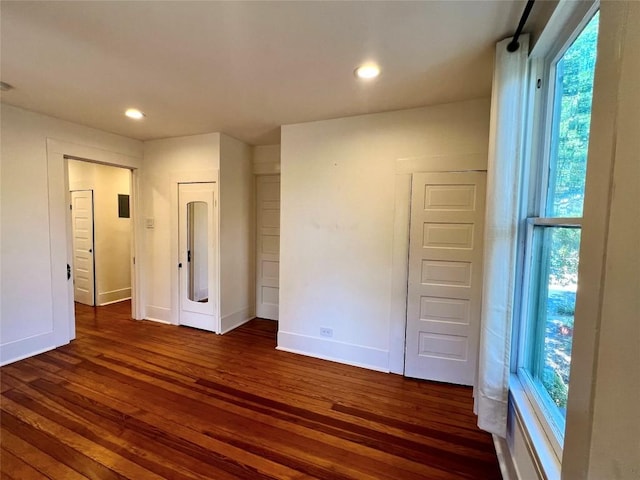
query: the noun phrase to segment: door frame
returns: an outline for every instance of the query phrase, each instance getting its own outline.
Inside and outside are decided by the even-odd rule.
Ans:
[[[71,196],[72,192],[91,192],[91,211],[92,231],[91,248],[93,268],[92,269],[92,277],[93,275],[92,284],[93,289],[92,296],[92,306],[96,306],[97,294],[96,273],[95,250],[95,193],[93,189],[79,189],[77,190],[69,190],[70,200],[68,205],[72,205]],[[74,302],[75,300],[75,268],[74,264],[70,262],[72,276],[71,280],[74,293]],[[73,222],[71,225],[71,241],[72,253],[71,257],[72,262],[75,256],[75,252],[73,250]],[[71,216],[73,220],[73,210],[71,210]]]
[[[392,253],[391,286],[391,299],[389,323],[389,372],[404,375],[405,343],[407,314],[410,215],[412,173],[477,172],[486,172],[487,157],[485,153],[424,156],[420,157],[398,158],[395,162],[395,187],[394,218]]]
[[[139,170],[142,165],[142,158],[135,157],[93,147],[47,138],[48,195],[49,201],[50,260],[51,264],[53,320],[52,331],[55,346],[62,346],[75,338],[75,317],[73,283],[67,276],[67,265],[72,266],[72,244],[69,208],[70,195],[69,190],[68,163],[69,159],[86,161],[124,168],[131,170],[131,214],[132,230],[131,241],[132,263],[132,319],[144,319],[141,277],[141,255],[140,244],[143,237],[138,217],[139,207]]]

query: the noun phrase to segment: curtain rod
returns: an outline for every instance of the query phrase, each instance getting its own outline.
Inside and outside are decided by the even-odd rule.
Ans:
[[[528,0],[519,22],[518,26],[512,40],[507,46],[507,50],[510,52],[514,52],[518,50],[520,46],[518,39],[527,20],[533,6],[535,0]]]

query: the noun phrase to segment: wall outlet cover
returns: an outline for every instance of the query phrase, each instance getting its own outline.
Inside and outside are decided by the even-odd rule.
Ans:
[[[333,336],[333,332],[332,328],[326,327],[321,327],[320,330],[320,335],[324,337],[331,337]]]

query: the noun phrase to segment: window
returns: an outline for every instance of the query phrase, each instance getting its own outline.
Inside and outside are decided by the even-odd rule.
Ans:
[[[559,457],[563,442],[571,360],[579,253],[595,67],[599,14],[590,14],[575,32],[569,35],[555,53],[532,63],[532,86],[536,91],[534,122],[530,144],[537,153],[532,154],[531,169],[526,176],[529,184],[523,188],[529,199],[525,204],[526,210],[523,276],[519,350],[517,356],[517,373]]]

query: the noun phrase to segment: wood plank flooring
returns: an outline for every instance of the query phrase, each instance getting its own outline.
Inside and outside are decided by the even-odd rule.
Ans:
[[[501,479],[491,437],[476,428],[470,388],[412,380],[288,353],[275,350],[277,323],[257,319],[222,337],[190,328],[130,320],[129,301],[105,307],[94,308],[76,305],[77,339],[67,346],[1,368],[1,478],[18,480],[33,479],[239,479],[406,480]]]

